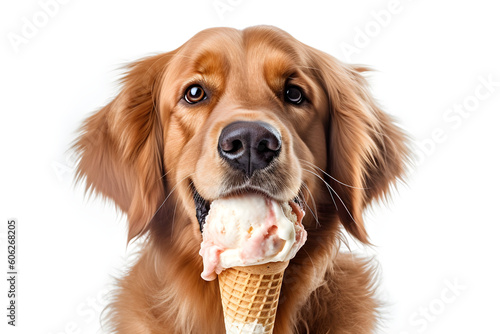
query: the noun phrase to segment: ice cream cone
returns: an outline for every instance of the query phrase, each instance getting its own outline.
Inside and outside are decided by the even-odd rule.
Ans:
[[[288,261],[284,262],[274,262],[258,265],[243,267],[235,267],[226,269],[220,273],[218,277],[223,308],[225,325],[227,334],[271,334],[273,331],[275,318],[284,271],[288,265]]]

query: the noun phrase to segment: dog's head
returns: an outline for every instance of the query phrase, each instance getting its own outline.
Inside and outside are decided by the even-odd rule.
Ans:
[[[87,187],[112,199],[129,217],[129,239],[148,230],[152,222],[159,217],[166,220],[158,222],[166,231],[177,230],[168,224],[178,224],[201,239],[199,225],[203,223],[211,201],[234,193],[258,192],[282,202],[294,200],[303,204],[309,214],[304,223],[308,230],[327,223],[325,217],[334,222],[340,221],[350,233],[363,242],[368,240],[363,226],[362,211],[370,201],[386,193],[391,183],[403,173],[406,150],[403,134],[374,101],[361,74],[366,68],[347,65],[324,53],[302,44],[286,33],[274,27],[253,27],[242,31],[226,28],[218,28],[202,31],[176,50],[141,60],[133,64],[124,78],[122,91],[111,103],[87,119],[75,147],[79,154],[78,177],[86,179]],[[161,210],[171,202],[175,209],[167,214]],[[174,217],[176,213],[190,218],[179,222]]]

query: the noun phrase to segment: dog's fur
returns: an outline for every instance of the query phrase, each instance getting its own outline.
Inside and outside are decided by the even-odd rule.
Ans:
[[[201,235],[195,214],[194,189],[208,202],[246,185],[254,187],[279,201],[288,201],[299,195],[307,205],[304,223],[309,239],[286,269],[274,333],[372,333],[376,326],[378,305],[373,292],[373,270],[369,262],[348,254],[339,253],[340,224],[359,241],[368,243],[362,215],[363,209],[373,200],[384,196],[390,187],[403,172],[407,153],[404,134],[376,104],[361,73],[367,68],[347,65],[326,54],[301,43],[279,29],[265,26],[245,29],[214,28],[202,31],[176,50],[144,59],[132,64],[123,79],[123,89],[113,101],[85,121],[75,147],[79,155],[78,178],[86,181],[87,188],[112,200],[129,218],[129,241],[144,234],[146,239],[140,258],[127,275],[120,280],[110,319],[114,332],[139,334],[182,333],[224,333],[224,325],[217,280],[209,282],[201,280],[202,260],[199,254]],[[235,120],[265,121],[277,129],[282,137],[281,153],[270,166],[255,173],[250,180],[239,174],[220,158],[217,152],[217,141],[222,128]],[[190,105],[183,99],[186,88],[193,84],[200,84],[207,93],[207,100]],[[284,100],[284,88],[291,84],[302,88],[307,100],[298,106]]]

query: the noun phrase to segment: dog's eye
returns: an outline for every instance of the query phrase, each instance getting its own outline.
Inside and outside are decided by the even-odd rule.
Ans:
[[[289,102],[297,105],[302,103],[304,99],[303,94],[300,88],[296,86],[289,86],[285,88],[285,99]]]
[[[200,85],[192,85],[186,90],[184,98],[186,102],[190,103],[191,104],[197,103],[205,99],[206,97],[205,91],[203,89]]]

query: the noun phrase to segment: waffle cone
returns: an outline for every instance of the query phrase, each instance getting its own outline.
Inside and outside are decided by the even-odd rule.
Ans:
[[[245,267],[235,267],[227,269],[220,273],[218,277],[223,308],[225,325],[227,334],[271,334],[273,331],[275,318],[284,271],[288,265],[288,261],[284,262],[277,262]]]

